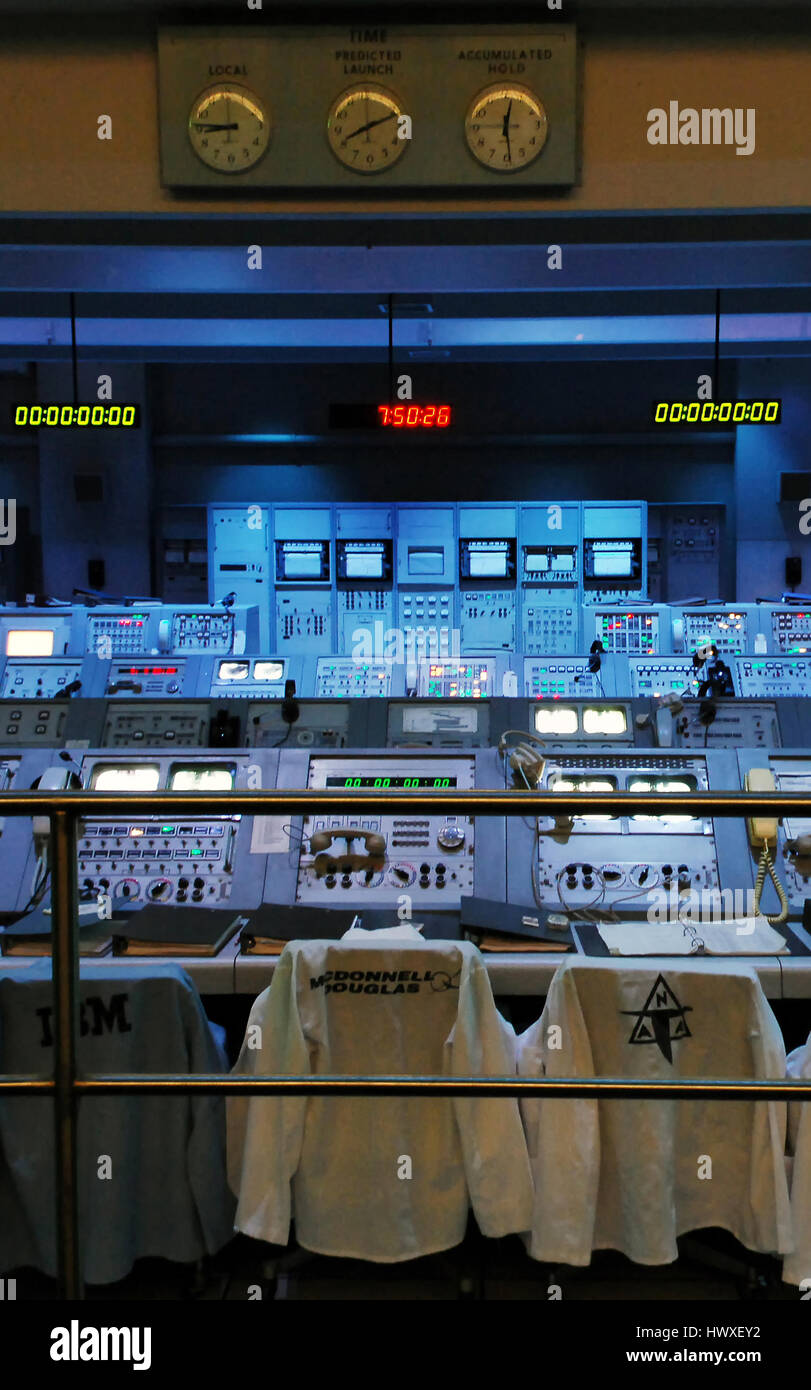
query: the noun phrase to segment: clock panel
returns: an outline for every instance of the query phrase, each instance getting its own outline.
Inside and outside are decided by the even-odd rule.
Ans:
[[[484,33],[453,26],[361,25],[294,27],[253,32],[245,26],[164,26],[159,31],[159,105],[162,185],[177,188],[283,188],[341,192],[387,188],[488,190],[573,184],[576,171],[576,34],[574,24],[507,25]],[[195,103],[209,87],[232,83],[247,90],[272,116],[272,138],[258,162],[239,169],[236,158],[229,174],[204,162],[189,140],[189,120]],[[542,150],[505,179],[471,155],[465,121],[483,90],[497,86],[531,91],[543,109],[547,128]],[[379,166],[372,148],[347,163],[338,156],[329,126],[348,90],[384,89],[409,119],[397,133],[403,137]],[[363,157],[368,174],[356,172]]]

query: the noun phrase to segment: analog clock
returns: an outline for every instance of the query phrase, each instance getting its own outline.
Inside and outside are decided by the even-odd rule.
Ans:
[[[339,161],[346,167],[362,174],[379,173],[394,165],[402,156],[409,142],[398,138],[398,120],[403,110],[402,103],[392,92],[378,85],[368,83],[348,89],[332,104],[327,121],[327,136],[330,147]]]
[[[196,154],[208,167],[226,174],[243,172],[254,166],[267,150],[271,134],[270,114],[262,101],[248,88],[230,82],[217,84],[205,89],[196,99],[189,114],[188,129],[190,142]]]
[[[482,165],[497,172],[510,173],[527,167],[541,152],[548,134],[548,120],[542,103],[529,88],[515,84],[498,83],[481,90],[470,106],[465,119],[465,136],[470,151]]]

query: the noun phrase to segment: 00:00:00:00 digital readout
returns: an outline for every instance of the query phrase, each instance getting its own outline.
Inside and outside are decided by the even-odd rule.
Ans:
[[[119,405],[52,403],[45,405],[18,404],[13,407],[13,418],[15,426],[23,428],[91,426],[100,427],[139,427],[139,407],[134,404]]]
[[[666,402],[655,402],[653,409],[653,419],[656,424],[732,423],[761,424],[779,424],[781,419],[781,400],[754,399],[750,400],[716,402],[712,401]]]

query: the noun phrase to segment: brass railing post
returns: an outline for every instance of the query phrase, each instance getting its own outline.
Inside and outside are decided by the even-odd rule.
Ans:
[[[77,1145],[78,1096],[74,1088],[77,1072],[78,1022],[78,956],[76,830],[75,816],[69,811],[57,810],[52,813],[50,841],[53,981],[55,1016],[55,1071],[56,1197],[58,1272],[60,1297],[65,1300],[82,1299],[83,1293],[79,1248]]]

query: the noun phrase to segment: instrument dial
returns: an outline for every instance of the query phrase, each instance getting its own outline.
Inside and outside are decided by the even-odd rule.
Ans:
[[[215,85],[204,90],[195,101],[189,116],[188,130],[191,146],[202,162],[212,169],[225,174],[241,173],[253,167],[267,151],[271,135],[271,122],[269,113],[261,100],[247,88],[230,83]]]
[[[393,166],[403,155],[409,141],[398,138],[399,118],[403,112],[402,103],[392,92],[375,84],[366,84],[351,88],[336,99],[327,117],[327,138],[333,154],[347,168],[359,174],[371,174],[380,173]]]
[[[479,163],[495,172],[510,173],[525,168],[535,160],[542,150],[548,136],[548,119],[541,101],[529,88],[516,84],[500,83],[484,88],[470,105],[465,120],[465,136],[469,150]]]

